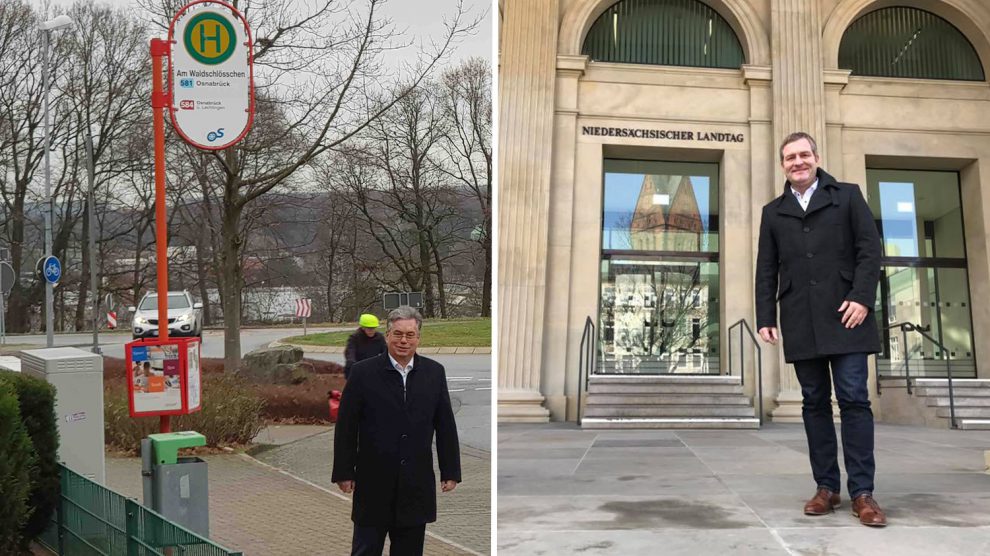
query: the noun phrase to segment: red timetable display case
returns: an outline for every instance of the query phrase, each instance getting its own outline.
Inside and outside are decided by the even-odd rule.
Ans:
[[[181,415],[196,412],[201,408],[202,390],[200,359],[200,340],[196,338],[170,338],[164,341],[156,338],[141,339],[125,344],[125,356],[127,375],[129,409],[131,417]]]

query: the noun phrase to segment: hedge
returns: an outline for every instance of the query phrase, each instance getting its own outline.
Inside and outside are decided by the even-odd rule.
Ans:
[[[0,554],[15,554],[20,552],[23,546],[22,527],[26,523],[30,509],[28,502],[30,487],[30,479],[34,465],[34,452],[30,438],[22,422],[16,391],[6,382],[0,380],[0,461]]]
[[[203,375],[202,408],[199,412],[171,418],[172,431],[193,430],[205,435],[208,446],[213,447],[248,444],[264,425],[263,416],[264,402],[253,389],[251,385],[233,373]],[[104,392],[105,416],[105,443],[114,449],[130,453],[139,453],[141,439],[159,431],[159,417],[130,417],[126,387],[118,384],[106,384]]]
[[[57,455],[59,440],[55,411],[55,388],[48,382],[19,373],[0,373],[0,382],[7,382],[14,390],[19,400],[19,408],[22,422],[33,446],[36,465],[32,469],[30,477],[30,492],[27,506],[32,510],[22,530],[25,543],[41,535],[48,525],[59,499],[60,480]]]

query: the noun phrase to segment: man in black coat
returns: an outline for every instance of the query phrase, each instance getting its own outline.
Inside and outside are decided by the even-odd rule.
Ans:
[[[390,538],[392,555],[422,555],[424,546],[425,524],[436,521],[436,480],[433,468],[432,444],[435,431],[442,492],[452,491],[461,479],[458,437],[443,366],[415,353],[420,340],[421,316],[412,307],[401,307],[389,313],[386,337],[389,352],[355,364],[343,392],[335,431],[332,479],[344,493],[354,493],[352,516],[354,524],[352,555],[381,555],[386,534]]]
[[[787,178],[784,193],[763,208],[756,273],[756,305],[758,333],[764,341],[775,345],[779,338],[776,303],[780,302],[780,320],[785,360],[793,364],[802,390],[803,403],[802,414],[808,440],[810,460],[818,491],[803,509],[806,515],[826,515],[839,505],[840,475],[837,459],[837,444],[832,417],[830,371],[840,409],[843,451],[853,512],[865,526],[886,526],[885,514],[873,498],[875,465],[873,417],[867,387],[867,355],[881,351],[877,324],[872,314],[880,271],[881,244],[874,220],[857,184],[840,183],[818,167],[820,161],[814,138],[800,131],[787,137],[780,148],[781,165]]]
[[[348,339],[345,349],[345,379],[349,378],[351,369],[355,363],[387,352],[385,338],[377,330],[379,322],[376,316],[371,314],[362,314],[359,319],[359,327]]]

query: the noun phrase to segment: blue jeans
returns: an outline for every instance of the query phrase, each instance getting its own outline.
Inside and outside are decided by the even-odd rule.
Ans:
[[[867,384],[868,370],[866,353],[853,353],[793,362],[801,386],[803,399],[802,414],[808,442],[810,461],[814,478],[818,486],[836,492],[840,491],[840,472],[837,459],[837,443],[832,414],[830,383],[834,382],[836,396],[840,410],[842,442],[846,472],[848,477],[847,486],[850,497],[855,498],[862,494],[872,494],[874,487],[875,462],[874,457],[874,426]]]

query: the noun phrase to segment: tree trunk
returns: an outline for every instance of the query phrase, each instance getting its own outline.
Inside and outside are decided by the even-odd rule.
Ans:
[[[238,191],[238,183],[236,175],[228,175],[225,186],[224,203],[221,219],[221,238],[222,244],[221,261],[222,275],[219,280],[223,283],[221,297],[224,316],[224,372],[234,372],[239,366],[241,357],[240,335],[241,310],[242,312],[241,295],[243,284],[243,270],[240,259],[243,240],[241,237],[240,224],[243,207]],[[233,167],[233,155],[228,149],[227,156],[229,166]]]
[[[142,244],[145,226],[137,226],[136,232],[137,234],[135,245],[135,253],[132,277],[133,294],[133,305],[137,305],[140,301],[141,275],[141,264]]]
[[[431,318],[435,316],[435,305],[433,292],[430,250],[429,244],[424,231],[419,231],[419,256],[421,272],[421,286],[423,290],[425,317]]]
[[[491,311],[492,270],[492,253],[491,230],[491,221],[489,218],[485,224],[485,240],[483,245],[485,256],[485,263],[483,281],[481,308],[481,317],[491,317]]]
[[[30,286],[19,283],[15,284],[7,300],[7,309],[5,324],[7,332],[13,332],[26,333],[31,331],[31,316],[35,307],[43,307],[43,301],[44,281],[37,278]]]
[[[212,323],[211,317],[210,302],[208,296],[208,266],[204,253],[207,243],[206,239],[209,229],[209,222],[205,217],[203,220],[203,231],[197,236],[196,255],[196,262],[197,282],[199,286],[199,295],[203,304],[202,314],[203,318],[203,324],[208,325]]]
[[[197,245],[196,249],[197,255],[197,274],[201,299],[203,304],[203,322],[208,325],[213,323],[213,316],[208,295],[208,278],[211,265],[206,259],[205,251],[208,244],[210,251],[210,257],[215,268],[217,260],[211,226],[213,214],[208,175],[206,171],[208,164],[207,153],[199,152],[199,165],[196,172],[202,194],[202,231],[197,238]]]
[[[28,333],[31,329],[31,309],[41,302],[43,288],[37,288],[40,277],[36,277],[33,285],[22,284],[21,277],[24,267],[33,268],[34,261],[25,261],[24,238],[25,219],[24,200],[26,193],[26,183],[16,183],[14,201],[10,216],[11,232],[11,242],[10,249],[11,263],[15,276],[15,284],[9,296],[5,324],[7,333]]]
[[[334,282],[333,278],[335,274],[334,267],[335,253],[336,249],[331,248],[327,256],[328,266],[327,284],[326,291],[327,313],[328,322],[334,322],[334,307],[332,295],[332,287]]]
[[[440,313],[440,317],[446,319],[447,317],[447,305],[445,291],[445,285],[442,262],[440,256],[439,249],[431,234],[430,241],[436,267],[438,302]]]

